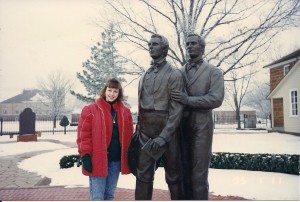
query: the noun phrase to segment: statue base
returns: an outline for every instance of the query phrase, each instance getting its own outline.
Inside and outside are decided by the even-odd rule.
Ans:
[[[33,141],[37,141],[37,135],[29,134],[23,134],[25,135],[21,135],[17,136],[17,142],[26,142]]]

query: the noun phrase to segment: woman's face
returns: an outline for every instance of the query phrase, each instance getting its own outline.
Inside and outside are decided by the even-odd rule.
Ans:
[[[111,102],[115,101],[118,97],[119,93],[119,89],[107,87],[105,92],[106,100],[106,101]]]

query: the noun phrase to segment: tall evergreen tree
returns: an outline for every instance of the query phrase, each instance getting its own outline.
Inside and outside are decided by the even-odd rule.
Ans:
[[[96,45],[91,48],[91,54],[90,58],[83,62],[82,67],[84,68],[83,73],[77,72],[77,77],[84,86],[87,91],[87,95],[84,95],[71,90],[71,94],[76,96],[78,99],[88,103],[94,102],[98,95],[100,90],[104,87],[106,80],[113,77],[118,79],[122,83],[126,81],[123,76],[124,74],[124,65],[128,62],[120,56],[115,46],[117,40],[122,37],[116,34],[114,30],[114,24],[111,23],[105,31],[101,35],[102,39],[102,43],[98,42]]]

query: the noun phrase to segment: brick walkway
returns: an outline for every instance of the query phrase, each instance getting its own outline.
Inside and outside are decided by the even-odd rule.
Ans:
[[[0,189],[0,201],[16,201],[20,200],[29,201],[67,201],[65,200],[72,201],[85,201],[89,200],[89,188],[74,188],[52,187],[42,187],[38,188],[34,188],[12,189]],[[115,200],[120,201],[134,200],[134,190],[128,189],[117,188],[116,194],[115,196]],[[152,200],[156,200],[163,201],[170,200],[169,196],[168,191],[163,190],[155,189],[153,193],[153,196]],[[229,196],[217,196],[210,194],[209,199],[210,200],[247,200],[241,197]]]

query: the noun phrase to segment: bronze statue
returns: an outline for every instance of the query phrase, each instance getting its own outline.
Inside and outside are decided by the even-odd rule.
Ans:
[[[153,34],[148,44],[150,56],[152,57],[151,67],[141,76],[139,83],[139,113],[138,120],[139,140],[140,147],[144,147],[148,140],[147,149],[141,149],[138,156],[136,172],[136,179],[135,200],[152,200],[154,173],[155,175],[156,160],[149,153],[153,153],[157,157],[156,153],[163,153],[161,158],[163,159],[166,176],[165,178],[170,191],[171,200],[177,200],[182,198],[182,180],[180,158],[180,151],[179,138],[177,134],[180,121],[182,117],[183,107],[179,102],[173,101],[170,97],[170,93],[178,93],[183,91],[183,80],[181,72],[173,67],[165,60],[168,52],[169,46],[168,40],[163,35]]]
[[[208,170],[211,158],[213,135],[213,124],[212,109],[219,107],[222,103],[224,98],[224,78],[221,70],[203,60],[203,56],[205,48],[205,42],[203,38],[196,34],[192,34],[187,37],[186,48],[190,58],[189,62],[181,68],[185,84],[185,92],[177,93],[172,93],[172,98],[185,106],[184,113],[181,125],[181,150],[184,180],[184,191],[185,199],[190,200],[207,200],[209,188],[208,183]]]

